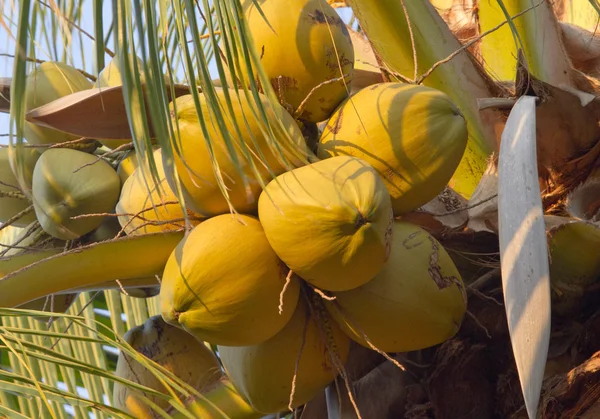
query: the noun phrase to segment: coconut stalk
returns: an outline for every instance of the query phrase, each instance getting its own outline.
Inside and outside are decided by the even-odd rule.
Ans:
[[[498,163],[498,198],[499,234],[502,280],[506,311],[512,347],[527,411],[530,419],[536,418],[549,346],[551,321],[550,316],[551,302],[548,257],[543,210],[539,190],[536,149],[536,126],[535,97],[523,96],[517,102],[510,114],[502,137]]]
[[[0,259],[0,307],[14,307],[42,297],[71,289],[80,288],[110,281],[153,277],[161,274],[170,255],[184,235],[183,231],[132,236],[85,246],[42,259],[39,255],[44,252]],[[114,263],[114,254],[122,258],[123,263]]]
[[[359,21],[362,29],[367,35],[382,65],[390,71],[389,79],[403,81],[415,81],[440,90],[448,94],[457,105],[466,118],[469,129],[469,139],[464,156],[456,172],[450,182],[450,186],[461,195],[468,199],[475,189],[486,168],[486,159],[496,148],[495,135],[501,128],[500,114],[491,109],[479,112],[477,99],[497,96],[498,88],[483,72],[468,51],[465,50],[431,3],[427,1],[387,0],[350,0],[348,2]]]

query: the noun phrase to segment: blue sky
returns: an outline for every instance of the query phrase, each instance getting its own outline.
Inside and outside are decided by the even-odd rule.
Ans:
[[[85,56],[83,61],[81,53],[77,53],[72,56],[67,58],[67,63],[81,69],[83,69],[93,74],[93,55],[94,51],[92,41],[84,37],[83,44],[83,49]],[[9,26],[12,33],[16,33],[17,28],[18,10],[12,9],[18,7],[18,0],[4,0],[0,2],[2,6],[2,17],[5,23]],[[88,0],[82,0],[83,4],[82,9],[84,18],[81,26],[86,31],[93,34],[94,29],[92,7],[92,1]],[[13,39],[2,25],[0,25],[0,53],[14,54],[15,48],[15,44]],[[9,57],[0,56],[0,77],[11,77],[13,64],[14,60]],[[106,29],[112,20],[112,2],[105,0],[103,15]],[[0,134],[4,134],[9,132],[9,118],[7,114],[0,113]],[[52,57],[44,44],[36,48],[36,58],[46,60]],[[81,51],[81,45],[78,32],[76,29],[71,33],[75,34],[73,38],[74,51]],[[347,9],[337,9],[341,17],[347,22],[352,14]],[[0,137],[0,144],[7,144],[6,137]],[[41,42],[42,38],[38,34],[35,40]],[[211,68],[214,76],[216,70],[212,65]],[[105,59],[108,63],[109,56],[105,54]],[[108,44],[109,48],[113,49],[111,43]],[[60,45],[56,47],[60,50]]]

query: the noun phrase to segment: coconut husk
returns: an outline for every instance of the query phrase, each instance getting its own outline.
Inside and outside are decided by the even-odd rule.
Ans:
[[[485,345],[472,343],[466,340],[453,339],[444,343],[437,351],[426,385],[435,419],[492,419],[494,407],[494,390],[489,373],[490,360]]]
[[[463,230],[439,234],[431,233],[443,246],[454,262],[458,269],[465,284],[469,284],[476,280],[489,271],[499,266],[499,249],[498,238],[496,234],[482,231]]]
[[[600,146],[598,142],[600,135],[600,103],[590,94],[563,86],[553,86],[534,77],[526,68],[521,59],[517,67],[516,96],[533,95],[539,98],[536,110],[536,124],[538,168],[543,196],[543,205],[547,213],[559,213],[563,201],[568,193],[588,176],[600,154]],[[585,87],[590,92],[594,86],[579,86],[579,88]]]
[[[594,412],[599,412],[600,388],[600,352],[596,352],[585,362],[565,374],[551,378],[545,382],[540,411],[538,418],[549,419],[557,419],[594,418]]]
[[[414,384],[415,380],[412,375],[400,369],[390,361],[380,355],[353,342],[349,356],[345,366],[348,379],[352,382],[351,387],[352,395],[359,409],[360,417],[364,419],[370,418],[389,419],[404,417],[406,403],[408,395],[408,386]],[[358,417],[350,399],[347,388],[342,378],[338,377],[337,381],[330,385],[330,395],[333,394],[342,403],[339,407],[340,419],[357,419]],[[324,391],[305,405],[300,416],[301,419],[321,419],[327,417],[327,398]]]
[[[491,156],[487,167],[477,187],[469,200],[468,221],[467,227],[475,232],[482,231],[498,234],[498,202],[497,198],[498,190],[498,181],[497,154]]]

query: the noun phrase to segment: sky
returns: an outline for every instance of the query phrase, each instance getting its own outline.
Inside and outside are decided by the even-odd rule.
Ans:
[[[9,54],[14,55],[15,49],[15,43],[13,38],[2,25],[2,21],[0,21],[0,78],[5,77],[11,77],[14,60],[9,57],[2,56],[2,54]],[[11,33],[16,34],[18,15],[18,0],[1,0],[0,4],[2,8],[2,18],[4,22],[10,29]],[[81,53],[75,54],[66,61],[77,68],[84,69],[93,74],[93,45],[91,40],[84,38],[83,50],[85,55],[85,67],[83,64]],[[89,33],[93,33],[94,29],[92,7],[92,1],[88,0],[83,0],[82,14],[83,18],[81,27]],[[106,29],[112,20],[112,2],[105,0],[103,14],[105,27]],[[9,130],[9,115],[0,113],[0,134],[8,134]],[[51,56],[44,46],[36,49],[36,58],[46,60],[50,58]],[[351,12],[347,9],[336,9],[345,22],[348,22],[351,16]],[[81,51],[81,43],[78,42],[78,37],[74,35],[74,51]],[[216,68],[214,63],[209,67],[214,78],[216,76]],[[8,141],[6,136],[0,136],[0,144],[7,144]],[[110,56],[105,55],[106,62],[110,61]],[[37,35],[36,40],[41,40],[41,36]],[[111,43],[108,44],[109,48],[113,49]],[[75,29],[73,33],[77,34],[79,32]]]

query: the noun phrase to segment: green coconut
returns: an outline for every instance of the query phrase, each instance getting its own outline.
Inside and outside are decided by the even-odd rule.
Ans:
[[[54,148],[43,153],[36,164],[33,175],[33,185],[32,190],[35,213],[44,231],[54,237],[65,240],[70,240],[78,238],[92,231],[101,225],[107,213],[113,211],[118,200],[120,191],[120,179],[115,170],[104,160],[99,160],[93,155],[83,152],[66,148]],[[72,219],[72,217],[83,216],[82,218]]]
[[[31,148],[24,148],[19,156],[23,156],[22,177],[23,183],[19,182],[15,175],[14,166],[14,158],[15,154],[14,150],[6,147],[0,147],[0,222],[6,222],[10,219],[29,207],[32,204],[28,196],[33,169],[39,157],[39,153]],[[24,227],[36,220],[36,214],[32,211],[11,224],[17,227]]]
[[[92,88],[92,83],[78,70],[64,63],[52,61],[47,61],[37,66],[34,71],[27,76],[25,94],[26,112],[73,93]],[[24,129],[24,137],[30,144],[44,144],[59,143],[76,140],[79,137],[46,127],[39,126],[29,122],[25,122]]]

